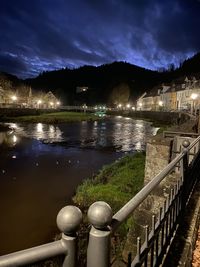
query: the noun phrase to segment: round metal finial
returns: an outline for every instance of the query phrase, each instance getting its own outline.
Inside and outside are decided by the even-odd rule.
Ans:
[[[88,214],[88,219],[91,224],[96,228],[98,229],[102,229],[110,224],[112,219],[112,210],[110,206],[105,202],[101,201],[99,201],[94,203],[89,207]]]
[[[186,139],[182,142],[182,146],[185,148],[186,148],[190,145],[190,141]]]
[[[73,206],[70,205],[65,207],[60,210],[57,216],[57,225],[61,232],[63,232],[66,234],[74,233],[79,228],[80,224],[82,221],[82,213],[80,209],[74,206]]]

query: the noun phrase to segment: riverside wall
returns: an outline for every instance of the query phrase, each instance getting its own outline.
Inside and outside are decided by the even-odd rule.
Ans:
[[[157,215],[161,206],[163,206],[166,197],[170,192],[171,188],[173,188],[176,183],[179,174],[175,172],[174,174],[169,174],[147,198],[134,213],[134,227],[129,229],[129,231],[123,253],[124,260],[127,261],[128,257],[128,252],[135,256],[136,248],[137,236],[140,236],[144,242],[144,227],[151,224],[152,215]],[[192,198],[192,204],[190,203],[188,207],[190,214],[186,213],[185,217],[183,218],[185,227],[181,227],[175,240],[175,245],[173,245],[176,249],[171,249],[170,252],[169,257],[167,257],[166,262],[171,263],[164,266],[191,266],[192,257],[192,253],[197,235],[197,231],[199,227],[200,210],[199,191],[200,184],[198,184],[198,189]],[[144,184],[149,182],[161,171],[168,165],[172,158],[173,138],[164,138],[162,134],[160,134],[150,138],[147,142],[146,151],[145,173]],[[175,126],[170,130],[177,132],[183,131],[191,134],[194,130],[195,121],[190,120],[179,126]],[[179,244],[178,252],[180,254],[177,256],[177,244]],[[184,243],[183,240],[183,235],[184,237]],[[176,258],[176,265],[175,263]]]
[[[55,109],[42,109],[24,108],[0,108],[0,119],[6,117],[15,117],[19,116],[38,115],[46,113],[48,113],[60,111],[61,110]]]
[[[107,111],[107,114],[114,115],[124,115],[129,116],[136,119],[146,119],[158,122],[172,125],[177,124],[181,124],[189,120],[190,119],[190,115],[186,113],[181,112],[177,112],[157,111],[139,111],[117,110],[113,110],[111,111]]]

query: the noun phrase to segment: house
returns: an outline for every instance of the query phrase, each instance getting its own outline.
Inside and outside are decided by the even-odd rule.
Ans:
[[[89,88],[86,86],[78,86],[80,87],[76,87],[76,93],[80,93],[88,91]]]

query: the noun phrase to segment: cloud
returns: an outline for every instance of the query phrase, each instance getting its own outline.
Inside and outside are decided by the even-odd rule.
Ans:
[[[167,66],[172,63],[178,64],[182,60],[200,50],[200,37],[197,30],[200,23],[200,5],[199,1],[175,0],[162,1],[158,0],[104,0],[100,1],[94,0],[87,0],[83,1],[79,0],[68,1],[62,0],[36,0],[32,1],[20,0],[16,1],[12,0],[7,1],[3,0],[2,7],[0,11],[0,69],[16,74],[22,77],[33,76],[44,70],[50,70],[60,68],[67,66],[79,66],[85,64],[99,65],[117,60],[125,60],[131,63],[153,69]]]

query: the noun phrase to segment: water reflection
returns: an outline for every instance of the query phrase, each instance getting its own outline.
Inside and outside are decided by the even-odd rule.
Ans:
[[[84,178],[91,177],[104,165],[110,163],[124,155],[124,152],[138,150],[144,150],[147,137],[155,134],[155,128],[151,127],[151,123],[120,117],[116,117],[103,121],[71,123],[54,125],[50,125],[41,123],[35,124],[18,124],[10,123],[11,130],[0,134],[0,209],[2,213],[0,233],[1,238],[0,247],[0,254],[6,254],[18,250],[41,244],[46,242],[50,242],[52,237],[57,230],[55,222],[55,218],[60,208],[71,203],[71,199],[78,185]],[[15,238],[13,242],[13,235]]]
[[[62,137],[62,133],[59,127],[57,126],[40,123],[37,123],[35,127],[35,131],[32,133],[28,133],[30,134],[28,135],[32,134],[31,135],[33,134],[33,137],[37,138],[39,140],[44,140],[48,142],[58,142],[63,140]]]
[[[0,145],[6,145],[10,147],[15,146],[16,144],[19,140],[19,138],[15,135],[13,131],[8,131],[10,132],[0,132]]]
[[[111,149],[118,152],[127,152],[135,150],[145,150],[146,139],[150,136],[155,135],[158,129],[151,126],[151,123],[140,120],[135,120],[127,117],[115,116],[117,117],[104,121],[86,122],[67,124],[50,125],[41,123],[25,125],[9,124],[12,130],[11,133],[12,138],[7,139],[14,145],[18,142],[19,136],[23,136],[37,139],[42,141],[46,144],[55,144],[59,143],[67,148],[68,147],[75,147],[99,149]],[[0,138],[0,144],[3,138],[5,141],[5,136]]]

